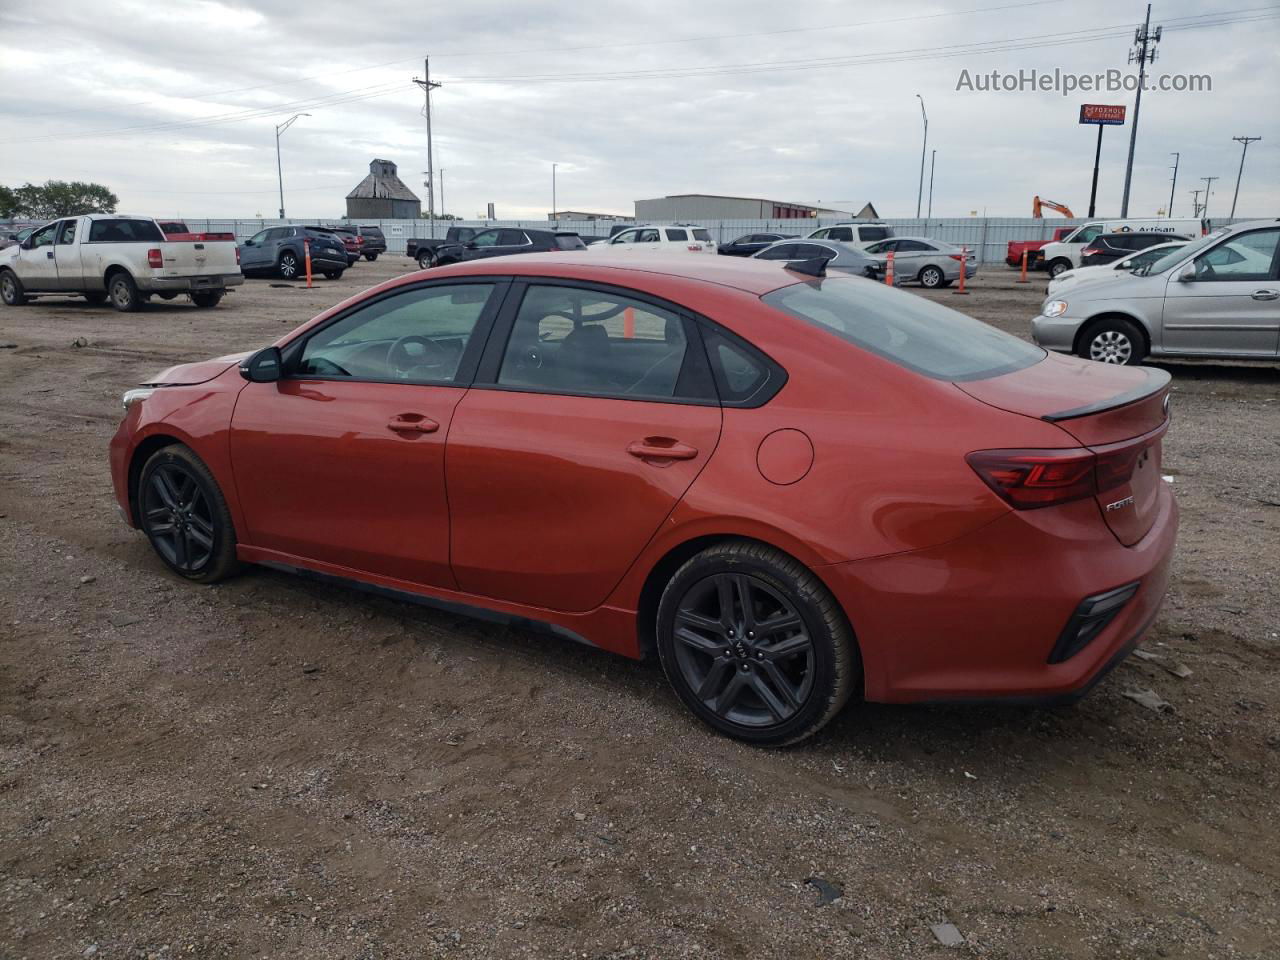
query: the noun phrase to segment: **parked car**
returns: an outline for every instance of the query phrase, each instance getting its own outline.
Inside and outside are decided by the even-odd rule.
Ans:
[[[373,225],[360,225],[356,228],[363,241],[362,252],[365,259],[371,262],[376,260],[379,254],[387,252],[387,244],[385,236],[379,226]]]
[[[435,250],[442,245],[462,243],[468,241],[485,228],[479,227],[452,226],[447,229],[445,238],[411,238],[406,241],[406,253],[409,258],[417,260],[420,267],[425,269],[436,265]]]
[[[825,260],[827,269],[873,279],[881,279],[883,275],[883,262],[869,256],[862,250],[852,244],[835,241],[780,240],[753,255],[753,259],[788,262],[799,262],[817,259]]]
[[[241,269],[246,276],[267,274],[280,276],[285,279],[295,279],[305,272],[306,245],[309,244],[313,272],[322,274],[329,279],[340,278],[349,264],[345,243],[331,232],[322,228],[298,226],[281,226],[264,229],[244,242],[239,248]]]
[[[1042,249],[1049,243],[1062,241],[1076,229],[1073,225],[1055,228],[1052,240],[1032,241],[1009,241],[1007,246],[1006,263],[1011,267],[1020,268],[1023,252],[1027,252],[1028,270],[1039,270],[1043,265]]]
[[[167,239],[154,219],[113,214],[63,218],[37,228],[18,244],[0,252],[0,297],[7,306],[20,306],[34,297],[52,295],[81,296],[95,305],[109,300],[118,311],[135,311],[154,295],[169,300],[186,293],[197,307],[216,307],[228,288],[243,283],[234,239]]]
[[[709,231],[702,227],[691,224],[653,224],[641,226],[631,226],[620,230],[604,242],[592,244],[588,249],[593,254],[668,253],[686,252],[715,254],[717,246]]]
[[[1273,359],[1280,356],[1280,219],[1238,223],[1195,240],[1124,276],[1082,280],[1064,292],[1048,297],[1031,324],[1034,341],[1047,348],[1113,364],[1138,364],[1146,357],[1186,356]]]
[[[1190,236],[1142,231],[1135,231],[1124,233],[1102,233],[1081,250],[1081,267],[1091,267],[1107,265],[1138,251],[1173,240],[1186,242]]]
[[[10,227],[0,232],[0,250],[18,244],[33,232],[39,224],[25,227]]]
[[[1186,219],[1140,218],[1133,219],[1094,221],[1078,226],[1062,240],[1046,244],[1041,250],[1041,258],[1052,279],[1067,270],[1082,266],[1081,253],[1085,246],[1104,233],[1120,233],[1140,231],[1192,236],[1203,235],[1209,233],[1209,221],[1202,218]]]
[[[1106,277],[1120,277],[1128,273],[1153,263],[1169,253],[1186,245],[1186,240],[1159,244],[1147,248],[1116,262],[1097,266],[1082,267],[1060,273],[1056,278],[1050,279],[1046,289],[1046,294],[1054,294],[1082,280]]]
[[[928,238],[914,237],[896,237],[866,246],[865,252],[880,264],[882,274],[886,269],[888,254],[893,251],[895,283],[916,282],[929,289],[949,286],[960,277],[961,265],[963,259],[966,280],[976,275],[977,265],[971,251],[966,257],[959,246]]]
[[[893,228],[878,221],[851,221],[815,229],[806,235],[806,239],[826,239],[848,243],[861,248],[895,236]]]
[[[566,231],[503,227],[483,230],[465,242],[446,244],[437,247],[433,253],[433,261],[436,266],[479,259],[540,252],[584,250],[586,246],[575,232]]]
[[[353,266],[360,258],[363,250],[363,238],[356,227],[348,226],[320,226],[315,229],[331,233],[343,243],[346,255],[347,267]]]
[[[727,244],[719,244],[717,252],[721,255],[748,257],[764,249],[771,244],[781,240],[794,238],[795,234],[763,233],[745,235]]]
[[[242,563],[262,563],[555,633],[633,658],[656,654],[679,698],[714,729],[757,744],[790,744],[822,728],[854,695],[873,701],[1063,700],[1081,696],[1137,646],[1167,588],[1178,518],[1172,487],[1159,479],[1169,375],[1062,358],[919,296],[847,276],[814,277],[779,264],[739,258],[603,258],[551,254],[451,266],[397,277],[339,305],[254,353],[176,366],[125,395],[125,417],[110,444],[110,473],[122,518],[145,533],[162,562],[178,577],[206,584],[231,576]]]

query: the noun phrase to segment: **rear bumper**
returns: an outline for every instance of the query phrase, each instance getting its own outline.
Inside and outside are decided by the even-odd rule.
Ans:
[[[1133,649],[1154,620],[1166,592],[1178,525],[1178,509],[1170,488],[1161,483],[1157,516],[1146,536],[1132,547],[1123,547],[1102,521],[1092,500],[1053,509],[1054,517],[1035,516],[1049,511],[1010,512],[979,531],[937,548],[818,568],[848,614],[862,652],[867,700],[887,702],[1006,700],[1026,702],[1064,701],[1081,697]],[[1063,662],[1049,663],[1064,628],[1083,599],[1136,581],[1138,590],[1091,641]]]
[[[203,275],[180,277],[153,277],[149,279],[139,279],[138,286],[140,290],[166,292],[203,291],[223,289],[227,287],[243,284],[244,280],[242,273],[221,275]]]

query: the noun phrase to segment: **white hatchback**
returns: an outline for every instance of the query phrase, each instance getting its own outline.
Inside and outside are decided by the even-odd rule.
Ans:
[[[587,249],[591,253],[654,252],[670,253],[681,252],[717,254],[717,245],[706,228],[690,224],[655,224],[635,227],[620,232],[609,239],[591,244]]]

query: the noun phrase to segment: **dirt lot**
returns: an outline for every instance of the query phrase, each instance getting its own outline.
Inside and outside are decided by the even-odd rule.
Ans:
[[[166,365],[265,344],[338,299],[410,266],[391,256],[308,290],[255,279],[210,313],[176,300],[130,316],[68,300],[0,310],[0,951],[0,957],[655,957],[1277,958],[1280,948],[1280,373],[1275,366],[1173,364],[1175,422],[1166,444],[1166,472],[1175,477],[1184,517],[1171,595],[1146,647],[1161,659],[1131,659],[1079,705],[1063,709],[853,706],[813,743],[781,753],[749,749],[700,728],[667,690],[657,666],[257,569],[213,589],[190,586],[165,573],[144,540],[116,519],[105,457],[122,390]],[[1022,336],[1042,294],[997,265],[980,276],[969,298],[932,296]],[[1121,694],[1149,687],[1171,706],[1156,713]],[[944,948],[930,927],[950,921],[967,942]]]

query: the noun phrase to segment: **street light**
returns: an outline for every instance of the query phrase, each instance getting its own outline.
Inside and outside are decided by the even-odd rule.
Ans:
[[[927,143],[927,130],[928,126],[927,113],[925,109],[925,104],[921,95],[917,93],[915,96],[920,100],[923,122],[923,134],[919,181],[916,219],[920,218],[923,195],[923,176]]]
[[[279,218],[284,220],[285,214],[283,194],[282,171],[280,145],[280,135],[292,125],[299,117],[312,116],[308,113],[298,113],[283,123],[275,127],[280,204],[279,211]]]
[[[556,181],[556,171],[558,163],[552,162],[552,189],[553,197],[551,217],[553,223],[558,222],[557,218]]]

